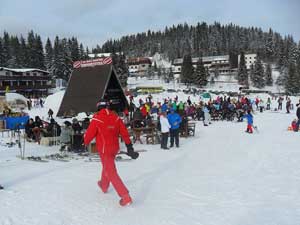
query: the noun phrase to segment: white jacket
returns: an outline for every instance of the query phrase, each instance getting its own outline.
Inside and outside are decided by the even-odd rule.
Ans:
[[[169,132],[170,127],[171,127],[167,118],[163,116],[160,116],[161,131],[161,133],[165,133]]]

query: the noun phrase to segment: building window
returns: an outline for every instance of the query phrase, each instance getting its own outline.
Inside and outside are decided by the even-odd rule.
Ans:
[[[181,71],[181,67],[180,68],[179,66],[178,71]]]
[[[11,73],[7,71],[5,74],[7,76],[11,75],[9,74]]]
[[[10,81],[3,81],[2,84],[4,87],[9,86],[10,86]]]
[[[20,81],[19,84],[20,82],[20,86],[26,86],[27,84],[27,82],[25,81]]]

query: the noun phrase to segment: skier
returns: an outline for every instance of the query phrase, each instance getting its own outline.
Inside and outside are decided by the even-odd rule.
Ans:
[[[271,102],[271,100],[269,96],[267,100],[267,105],[266,110],[270,110]]]
[[[48,112],[48,118],[51,119],[53,118],[53,113],[54,113],[52,109],[49,109]]]
[[[296,105],[297,107],[296,115],[298,120],[297,121],[296,125],[295,132],[298,132],[300,124],[300,103]]]
[[[286,105],[286,110],[287,112],[285,113],[290,113],[291,103],[291,102],[290,98],[287,98]]]
[[[204,121],[203,119],[204,126],[209,126],[207,125],[212,123],[210,121],[211,119],[211,118],[207,104],[205,104],[204,108],[203,106],[204,117]]]
[[[245,115],[242,117],[247,119],[247,128],[245,132],[252,133],[253,133],[253,128],[252,130],[253,124],[253,115],[252,115],[250,110],[248,110],[246,115]]]
[[[0,185],[0,190],[3,189],[4,189],[4,187]]]
[[[278,110],[282,110],[282,104],[283,100],[281,96],[279,97],[277,103],[278,101]]]
[[[166,116],[167,112],[165,111],[163,111],[160,116],[161,136],[162,134],[161,143],[161,148],[165,150],[166,150],[170,149],[167,147],[169,131],[170,127],[171,127],[168,120]]]
[[[174,145],[174,140],[175,138],[175,142],[177,149],[179,146],[179,129],[181,121],[182,121],[180,115],[175,112],[174,108],[171,108],[170,111],[170,115],[169,113],[167,117],[169,122],[169,123],[171,127],[170,130],[170,147],[171,149]]]
[[[132,200],[126,187],[119,176],[115,164],[115,158],[119,150],[119,136],[120,134],[126,145],[127,151],[129,156],[134,159],[138,158],[139,154],[134,151],[132,144],[130,140],[128,131],[121,119],[113,112],[109,109],[109,105],[106,100],[102,99],[97,105],[98,112],[94,115],[88,128],[84,136],[84,143],[86,146],[96,137],[96,144],[102,164],[102,171],[101,180],[98,181],[98,185],[105,194],[108,190],[110,182],[111,183],[121,198],[119,202],[121,206],[124,206],[132,203]]]

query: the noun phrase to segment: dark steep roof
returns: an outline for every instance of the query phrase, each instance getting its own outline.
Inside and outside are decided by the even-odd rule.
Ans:
[[[87,67],[79,68],[74,70],[71,76],[64,96],[58,112],[56,116],[61,116],[65,117],[74,116],[81,112],[92,113],[96,111],[96,104],[100,99],[105,97],[109,100],[114,97],[115,98],[121,99],[121,101],[117,108],[119,112],[120,111],[125,109],[124,108],[128,106],[127,100],[122,89],[118,79],[115,71],[111,65],[100,65],[102,66]],[[114,89],[114,91],[110,90]]]

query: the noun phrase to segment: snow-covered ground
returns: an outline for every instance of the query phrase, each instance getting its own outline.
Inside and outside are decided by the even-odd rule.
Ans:
[[[40,224],[59,225],[91,225],[95,224],[116,225],[170,225],[192,224],[215,225],[298,225],[300,220],[300,171],[299,134],[286,130],[295,116],[295,110],[290,113],[268,111],[263,113],[256,112],[254,119],[259,131],[251,135],[245,133],[246,123],[228,122],[214,122],[208,127],[204,127],[201,121],[196,123],[196,137],[180,138],[180,148],[175,148],[168,151],[161,150],[159,145],[147,145],[135,144],[134,149],[147,149],[136,161],[117,162],[118,169],[133,198],[134,203],[130,206],[122,208],[118,203],[119,198],[112,187],[106,195],[100,191],[96,184],[101,172],[100,162],[87,162],[81,158],[73,159],[69,162],[51,161],[47,163],[34,162],[17,158],[19,151],[18,146],[6,147],[5,143],[16,140],[0,136],[0,184],[6,188],[0,191],[0,225],[36,225]],[[56,115],[65,91],[61,91],[47,97],[44,108],[34,108],[29,112],[31,117],[38,115],[43,119],[47,119],[47,112],[50,107]],[[26,142],[26,156],[44,156],[58,152],[59,146],[48,147]],[[142,85],[161,85],[165,88],[184,89],[184,86],[174,83],[165,84],[160,81],[141,79],[136,80],[131,78],[129,82],[131,86]],[[178,94],[179,100],[186,101],[188,96],[182,92],[174,93],[153,94],[153,100],[156,102],[168,97],[173,98]],[[268,94],[251,95],[251,99],[257,97],[267,100]],[[190,95],[192,102],[199,102],[200,96]],[[238,91],[233,87],[225,86],[225,90]],[[294,104],[299,101],[299,97],[291,97]],[[277,107],[276,101],[273,101],[271,108]],[[145,99],[146,95],[142,95],[135,99]],[[124,151],[125,146],[121,144]]]
[[[0,146],[0,183],[6,188],[0,192],[0,225],[38,225],[42,224],[57,225],[92,225],[96,224],[115,225],[170,225],[192,224],[215,225],[298,225],[300,220],[300,170],[299,133],[287,131],[287,127],[295,116],[295,110],[290,115],[283,112],[272,112],[256,113],[253,118],[260,131],[251,135],[244,133],[246,124],[233,122],[214,122],[208,127],[204,127],[200,121],[196,124],[196,137],[180,138],[180,148],[175,148],[169,151],[161,150],[158,145],[134,145],[135,149],[147,149],[147,152],[141,153],[140,158],[134,161],[116,162],[120,174],[131,193],[134,203],[130,206],[122,208],[118,204],[119,197],[111,187],[107,194],[103,194],[96,185],[101,169],[99,162],[86,162],[82,159],[65,162],[52,161],[45,163],[26,161],[16,158],[19,153],[18,147],[9,147]],[[26,155],[43,155],[57,152],[58,147],[45,147],[32,143],[26,143]],[[4,143],[9,139],[4,137],[0,143]]]

